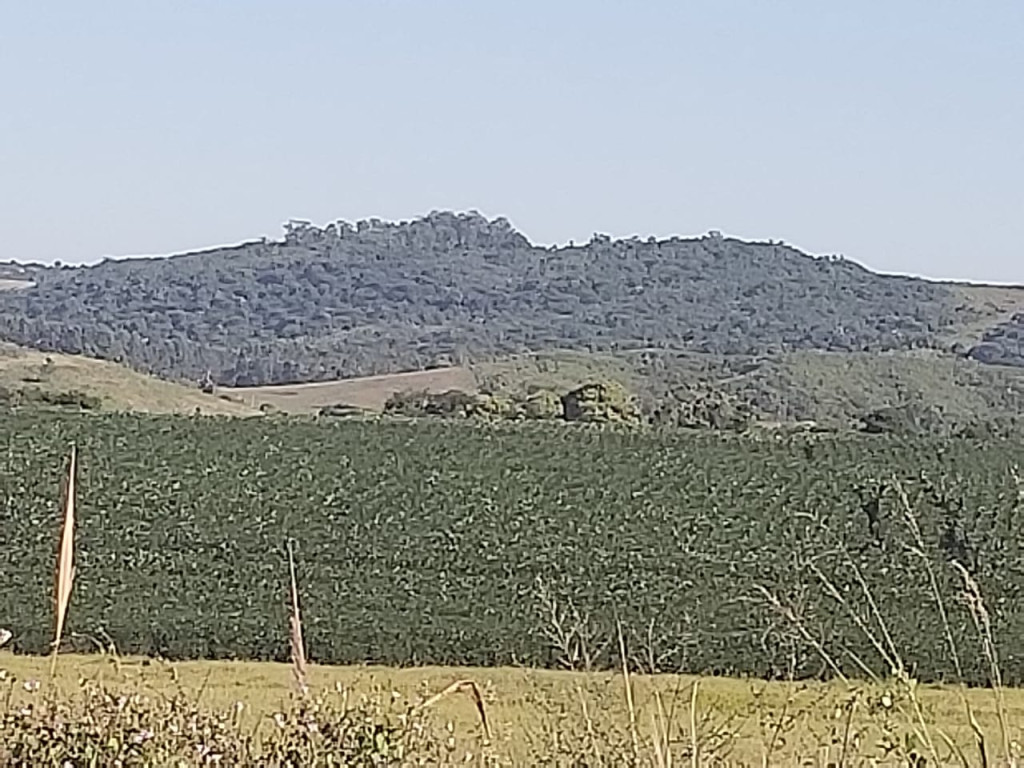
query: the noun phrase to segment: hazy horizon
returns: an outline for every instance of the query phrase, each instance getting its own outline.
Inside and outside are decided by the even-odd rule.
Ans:
[[[192,0],[167,5],[57,0],[40,8],[23,3],[8,9],[0,38],[1,94],[13,108],[0,113],[0,200],[5,225],[0,260],[89,263],[108,257],[172,254],[279,235],[285,220],[412,219],[438,209],[505,217],[535,244],[585,242],[592,234],[691,237],[715,230],[746,240],[781,240],[811,254],[841,254],[876,271],[982,282],[1024,283],[1024,200],[1023,93],[1016,81],[1024,68],[1024,4],[994,0],[980,8],[922,0],[823,7],[811,2],[648,2],[631,6],[612,2],[500,3],[326,2],[207,4]]]

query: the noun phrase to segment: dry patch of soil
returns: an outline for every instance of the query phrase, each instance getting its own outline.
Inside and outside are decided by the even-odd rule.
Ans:
[[[461,367],[448,367],[429,370],[304,384],[233,388],[222,387],[217,390],[248,406],[257,408],[265,404],[285,413],[312,413],[326,406],[345,405],[372,411],[381,411],[390,395],[405,390],[426,390],[432,392],[442,392],[454,389],[474,393],[477,387],[476,377],[469,369]]]

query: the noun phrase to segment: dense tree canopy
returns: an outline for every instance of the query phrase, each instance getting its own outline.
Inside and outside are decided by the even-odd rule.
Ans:
[[[36,271],[36,287],[0,295],[0,337],[40,349],[89,354],[166,376],[199,380],[209,371],[216,383],[238,385],[311,381],[420,368],[483,356],[562,347],[596,350],[676,349],[731,354],[761,354],[795,349],[884,350],[939,346],[944,331],[960,322],[965,311],[949,287],[917,279],[876,274],[840,257],[811,257],[778,242],[745,242],[713,234],[696,239],[618,239],[595,235],[589,243],[550,248],[533,245],[504,219],[440,212],[410,222],[338,222],[321,229],[305,222],[289,222],[282,238],[166,258],[108,260],[94,266]]]

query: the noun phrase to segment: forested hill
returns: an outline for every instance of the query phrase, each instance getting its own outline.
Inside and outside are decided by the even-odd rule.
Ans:
[[[694,239],[613,239],[595,234],[589,243],[556,248],[534,246],[503,219],[488,220],[476,214],[435,213],[416,221],[339,223],[323,228],[292,221],[281,239],[162,258],[108,260],[98,265],[37,271],[33,287],[0,295],[0,337],[23,345],[123,361],[137,368],[171,377],[198,379],[210,371],[217,383],[242,385],[307,381],[419,368],[481,356],[555,348],[606,350],[652,348],[750,354],[797,349],[876,350],[948,346],[954,330],[978,319],[953,287],[910,278],[878,275],[842,258],[814,258],[778,242],[742,242],[714,234]]]

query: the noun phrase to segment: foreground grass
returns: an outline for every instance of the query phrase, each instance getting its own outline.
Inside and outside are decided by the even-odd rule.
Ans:
[[[311,690],[343,690],[353,696],[383,695],[396,701],[420,700],[460,679],[472,679],[482,688],[493,741],[487,746],[474,702],[467,696],[449,696],[437,702],[429,711],[429,723],[440,735],[455,734],[458,752],[493,765],[612,765],[633,751],[631,721],[635,723],[641,765],[665,765],[658,752],[673,751],[678,762],[696,743],[703,763],[739,765],[824,765],[835,762],[900,764],[899,752],[913,749],[915,723],[898,690],[880,685],[766,682],[754,680],[631,675],[634,708],[627,707],[622,674],[515,669],[336,667],[310,665],[309,680]],[[114,691],[166,698],[183,692],[205,710],[224,713],[244,703],[239,718],[241,730],[253,732],[274,727],[273,716],[295,702],[291,668],[284,664],[233,662],[175,662],[103,656],[61,656],[54,680],[49,679],[49,659],[0,654],[0,668],[10,677],[8,707],[17,707],[49,693],[72,698],[85,678]],[[922,686],[918,692],[929,729],[948,735],[976,765],[981,763],[961,695],[968,699],[991,750],[1001,741],[993,694],[981,688],[963,692],[950,687]],[[1010,690],[1005,693],[1012,740],[1020,737],[1017,725],[1024,723],[1024,690]]]

